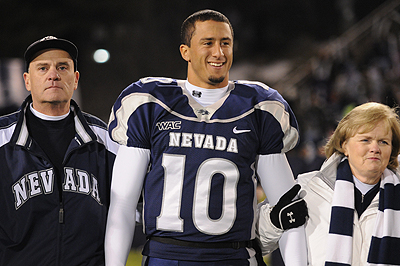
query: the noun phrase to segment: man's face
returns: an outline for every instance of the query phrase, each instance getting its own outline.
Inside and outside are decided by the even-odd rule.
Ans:
[[[188,62],[188,80],[192,85],[210,89],[223,87],[227,85],[229,80],[229,73],[233,60],[233,40],[232,33],[228,24],[223,22],[218,22],[211,20],[202,22],[198,21],[195,24],[195,29],[191,41],[190,48],[186,45],[181,45],[180,49],[182,57]]]
[[[50,115],[55,115],[49,112],[50,109],[57,109],[65,114],[69,109],[69,104],[72,97],[73,93],[77,88],[79,77],[79,72],[74,71],[74,63],[70,56],[66,51],[56,49],[52,49],[44,52],[35,58],[29,65],[29,73],[24,73],[24,77],[26,89],[31,92],[33,103],[33,107],[40,112]]]

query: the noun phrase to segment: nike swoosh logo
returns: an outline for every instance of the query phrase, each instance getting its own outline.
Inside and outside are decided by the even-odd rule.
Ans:
[[[236,126],[233,128],[233,133],[235,134],[246,133],[252,131],[248,129],[242,130],[238,130]]]

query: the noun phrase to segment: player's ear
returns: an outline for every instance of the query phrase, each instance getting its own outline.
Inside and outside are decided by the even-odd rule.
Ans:
[[[189,47],[187,45],[183,44],[181,44],[180,47],[180,52],[182,57],[185,61],[190,62],[190,56]]]
[[[31,91],[30,84],[30,77],[29,73],[25,72],[23,75],[25,86],[28,91]]]

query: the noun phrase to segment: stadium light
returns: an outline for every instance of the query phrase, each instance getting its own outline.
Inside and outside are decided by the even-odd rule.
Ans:
[[[99,49],[95,51],[93,55],[93,58],[96,63],[105,63],[109,60],[110,56],[110,54],[107,50],[103,49]]]

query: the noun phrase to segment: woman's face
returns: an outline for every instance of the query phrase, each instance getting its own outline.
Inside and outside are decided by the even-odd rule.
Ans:
[[[363,131],[363,127],[352,137],[346,140],[343,144],[344,153],[348,158],[349,164],[352,172],[355,177],[364,183],[371,184],[377,184],[384,170],[388,165],[392,149],[392,134],[391,130],[388,131],[384,123],[380,121],[372,131],[365,133],[359,133]]]

